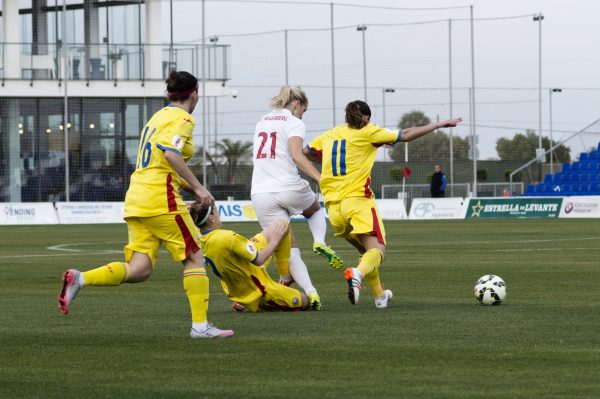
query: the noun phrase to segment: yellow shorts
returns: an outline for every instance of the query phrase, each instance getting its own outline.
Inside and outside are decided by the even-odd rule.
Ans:
[[[250,312],[279,310],[288,311],[299,311],[302,307],[301,295],[298,290],[288,287],[273,281],[266,271],[266,267],[270,260],[270,258],[263,266],[257,276],[253,275],[252,279],[255,285],[263,295],[249,302],[237,301],[245,306]],[[256,234],[251,240],[259,251],[265,248],[268,243],[265,237],[261,234]]]
[[[180,215],[168,214],[151,217],[130,217],[126,218],[128,229],[129,242],[125,247],[125,252],[126,262],[129,262],[134,252],[140,252],[148,255],[151,260],[153,267],[157,259],[160,246],[162,242],[175,261],[182,261],[187,258],[190,252],[194,253],[200,250],[200,233],[189,213]]]
[[[385,245],[385,230],[374,199],[361,197],[348,197],[339,202],[334,202],[326,204],[328,211],[329,221],[336,231],[335,235],[341,237],[356,240],[359,235],[369,235],[377,237],[379,243]]]

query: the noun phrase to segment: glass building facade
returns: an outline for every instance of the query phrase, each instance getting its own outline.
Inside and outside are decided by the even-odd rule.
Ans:
[[[68,142],[70,201],[123,200],[129,177],[135,165],[140,132],[148,117],[166,104],[162,98],[68,98]],[[65,200],[66,135],[63,120],[63,100],[59,98],[0,98],[0,137],[0,154],[7,154],[0,159],[0,201],[10,201],[20,197],[20,201],[50,201]],[[11,195],[7,181],[12,173],[19,173],[18,180],[19,195]],[[17,136],[18,144],[6,138]],[[15,117],[17,121],[16,125],[8,122]]]
[[[188,71],[206,80],[205,97],[223,95],[229,75],[228,46],[215,45],[164,43],[160,29],[146,29],[169,22],[169,15],[164,15],[161,1],[125,0],[67,0],[65,13],[62,0],[0,0],[0,202],[37,201],[122,201],[136,158],[140,131],[148,118],[164,105],[164,79],[172,69]]]

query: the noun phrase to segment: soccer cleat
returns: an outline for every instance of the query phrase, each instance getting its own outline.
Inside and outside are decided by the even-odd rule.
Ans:
[[[69,269],[64,272],[62,277],[63,283],[62,289],[58,295],[59,307],[62,313],[67,315],[69,312],[69,307],[70,303],[74,300],[79,291],[82,287],[79,283],[79,277],[81,272],[75,269]]]
[[[358,303],[360,295],[360,290],[362,287],[361,280],[362,278],[360,272],[355,268],[346,268],[344,274],[345,279],[348,283],[348,296],[350,303],[354,305],[354,304]]]
[[[387,308],[388,304],[392,299],[393,298],[393,294],[391,290],[385,290],[383,294],[380,298],[375,299],[375,306],[380,309]]]
[[[343,260],[339,254],[330,247],[322,243],[315,242],[313,245],[313,251],[318,254],[326,258],[330,266],[335,269],[340,269],[343,265]]]
[[[247,312],[248,310],[241,304],[237,302],[233,302],[231,305],[232,309],[237,312]]]
[[[206,323],[206,328],[201,331],[195,330],[197,329],[192,328],[190,332],[190,337],[193,339],[205,339],[222,338],[232,337],[235,333],[231,330],[222,330],[218,328],[211,323]]]
[[[316,291],[312,291],[314,292],[310,292],[309,296],[310,310],[316,311],[320,311],[321,309],[321,302],[320,297]]]

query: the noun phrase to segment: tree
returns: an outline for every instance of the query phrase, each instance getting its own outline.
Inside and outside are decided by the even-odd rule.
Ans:
[[[478,181],[486,181],[488,176],[488,173],[486,169],[477,169],[477,177]]]
[[[432,122],[426,115],[423,111],[414,110],[407,113],[403,114],[399,123],[398,128],[405,129],[410,127],[414,127],[426,125]]]
[[[437,162],[450,159],[450,136],[441,130],[436,133],[431,133],[408,144],[408,148],[409,160],[417,160]],[[402,129],[429,124],[430,120],[422,111],[412,111],[402,116],[398,126]],[[453,136],[453,153],[455,160],[464,160],[468,159],[468,140],[464,138]],[[389,154],[393,160],[403,162],[405,158],[404,153],[405,146],[397,143]]]
[[[206,155],[206,159],[213,169],[215,176],[215,184],[231,184],[236,183],[236,177],[239,169],[238,166],[249,161],[252,154],[252,149],[253,145],[251,142],[233,141],[228,139],[224,139],[216,143],[214,151],[207,151]],[[197,167],[202,165],[202,148],[200,147],[196,152],[194,158],[190,161],[189,166],[196,172]],[[222,169],[225,168],[225,179],[223,179]]]
[[[239,165],[249,161],[252,154],[253,143],[250,142],[234,141],[225,138],[216,143],[216,147],[217,157],[221,160],[221,164],[226,166],[226,183],[235,183],[235,180]]]
[[[527,129],[525,133],[516,133],[512,139],[506,138],[501,138],[496,141],[496,150],[501,160],[527,161],[535,158],[539,142],[539,137],[534,130]],[[554,151],[555,160],[559,162],[570,162],[570,148],[560,144]],[[553,141],[551,145],[549,138],[542,137],[542,146],[546,151],[552,146],[558,144]],[[548,162],[551,160],[547,154],[546,161]]]

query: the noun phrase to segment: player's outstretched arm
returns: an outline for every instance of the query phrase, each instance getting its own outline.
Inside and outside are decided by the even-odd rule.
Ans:
[[[209,205],[214,203],[214,199],[211,193],[205,188],[201,184],[187,165],[180,154],[172,151],[164,151],[165,158],[173,169],[186,182],[188,191],[192,192],[198,202],[202,205]]]
[[[257,258],[253,263],[258,266],[262,265],[272,256],[282,240],[288,232],[289,226],[287,222],[282,220],[278,220],[267,227],[262,233],[265,237],[268,242],[267,246],[260,251]]]
[[[429,124],[424,126],[403,129],[400,141],[403,142],[409,142],[419,138],[436,130],[440,128],[453,127],[457,126],[462,121],[462,117],[447,120]]]
[[[321,175],[311,162],[307,157],[303,151],[303,141],[301,137],[294,136],[289,138],[288,143],[293,162],[297,165],[297,167],[309,176],[318,183],[320,182]]]

